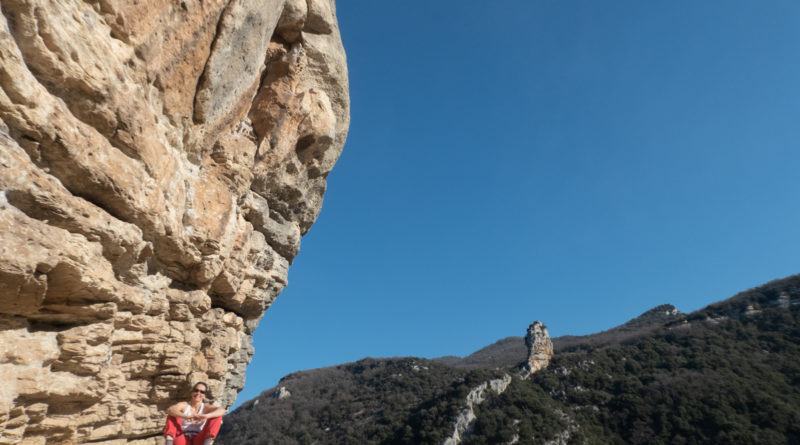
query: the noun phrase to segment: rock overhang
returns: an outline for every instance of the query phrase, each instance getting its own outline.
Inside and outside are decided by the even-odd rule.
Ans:
[[[324,0],[109,1],[58,0],[44,5],[34,0],[3,0],[0,21],[0,322],[0,375],[6,384],[0,394],[0,443],[150,440],[162,429],[164,407],[186,393],[194,380],[207,381],[217,404],[230,405],[243,385],[245,369],[253,354],[252,334],[265,310],[286,285],[289,265],[299,250],[300,239],[320,213],[327,177],[342,150],[349,124],[347,68],[332,1]]]

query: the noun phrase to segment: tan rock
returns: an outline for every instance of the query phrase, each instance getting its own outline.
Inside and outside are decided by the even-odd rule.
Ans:
[[[335,8],[332,0],[308,0],[307,22],[304,31],[321,34],[330,34],[335,28]]]
[[[553,344],[549,336],[546,326],[539,321],[535,321],[528,328],[525,341],[529,351],[528,356],[521,373],[522,378],[527,378],[532,374],[547,367],[553,355]]]
[[[257,83],[264,68],[263,63],[266,50],[283,8],[284,0],[233,0],[226,8],[199,86],[195,106],[195,119],[202,122],[220,125],[217,121],[222,115],[224,119],[230,119],[246,111],[249,106],[248,102],[256,92]],[[226,116],[232,112],[235,116]]]
[[[277,25],[276,31],[289,43],[295,42],[298,38],[305,25],[306,17],[308,13],[308,8],[306,0],[286,0],[285,7]]]
[[[207,381],[217,403],[229,407],[244,384],[244,372],[253,354],[252,334],[266,310],[287,283],[288,266],[299,251],[300,241],[320,212],[327,177],[342,150],[349,124],[347,70],[332,1],[326,0],[50,0],[3,0],[0,18],[0,382],[0,443],[123,443],[134,437],[156,436],[163,426],[164,407],[186,396],[194,380]],[[133,443],[153,444],[155,439],[135,439]]]

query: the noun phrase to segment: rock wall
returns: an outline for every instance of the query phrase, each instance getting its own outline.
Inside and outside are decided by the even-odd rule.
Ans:
[[[244,371],[253,354],[252,335],[264,311],[287,284],[288,267],[299,250],[300,237],[307,232],[320,211],[328,175],[341,152],[349,123],[348,80],[333,0],[2,0],[0,22],[0,382],[0,443],[156,443],[168,404],[187,396],[192,381],[207,381],[216,404],[229,407],[244,384]]]

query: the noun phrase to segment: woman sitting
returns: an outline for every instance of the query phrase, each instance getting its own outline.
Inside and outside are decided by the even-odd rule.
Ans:
[[[210,445],[216,437],[221,425],[222,417],[227,410],[203,402],[208,391],[208,384],[199,381],[192,389],[191,400],[187,402],[178,402],[167,409],[167,419],[164,434],[166,441],[166,445]]]

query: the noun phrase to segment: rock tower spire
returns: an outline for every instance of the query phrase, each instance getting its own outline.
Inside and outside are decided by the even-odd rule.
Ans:
[[[544,324],[537,320],[528,327],[525,341],[528,348],[528,357],[522,369],[521,376],[524,380],[532,374],[548,366],[549,362],[553,355],[553,345],[546,327]]]

